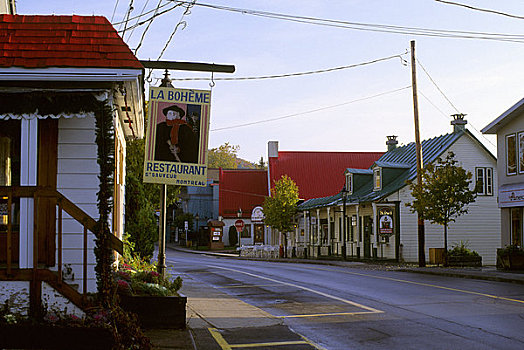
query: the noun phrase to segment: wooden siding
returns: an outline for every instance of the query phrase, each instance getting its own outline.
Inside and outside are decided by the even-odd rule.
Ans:
[[[478,196],[476,201],[469,206],[469,213],[458,218],[455,223],[451,223],[448,228],[448,248],[461,241],[467,242],[470,249],[477,251],[483,258],[483,265],[494,265],[496,261],[496,250],[500,245],[500,212],[497,205],[497,197],[496,193],[492,196]],[[416,262],[418,258],[417,218],[416,214],[412,214],[405,204],[413,200],[408,186],[399,190],[401,218],[401,242],[403,246],[402,255],[405,261]],[[475,167],[492,167],[494,171],[494,185],[497,181],[496,162],[487,152],[468,136],[463,136],[454,144],[450,148],[455,154],[459,164],[474,174]],[[425,226],[426,248],[426,260],[429,255],[429,248],[444,247],[443,227],[426,221]]]
[[[58,158],[57,190],[72,201],[94,219],[98,218],[96,194],[99,189],[99,181],[97,176],[99,172],[97,161],[97,147],[95,141],[95,122],[94,117],[59,119]],[[64,212],[63,231],[63,244],[64,248],[63,255],[63,264],[70,264],[75,276],[75,282],[82,286],[83,228],[66,214]],[[93,250],[94,244],[94,235],[90,233],[88,237],[89,252],[88,257],[88,275],[87,288],[88,292],[96,292],[96,279],[94,269],[95,263]]]

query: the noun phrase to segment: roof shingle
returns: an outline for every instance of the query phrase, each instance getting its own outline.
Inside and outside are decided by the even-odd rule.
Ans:
[[[7,15],[0,15],[0,67],[44,68],[51,67],[104,68],[133,68],[142,69],[142,65],[106,18],[101,16],[65,16]]]

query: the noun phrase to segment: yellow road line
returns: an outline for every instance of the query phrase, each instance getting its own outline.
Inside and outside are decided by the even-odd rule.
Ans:
[[[278,346],[293,345],[298,345],[309,344],[308,342],[301,340],[303,341],[291,341],[273,342],[259,343],[239,344],[230,344],[231,349],[232,348],[243,348],[264,347]]]
[[[290,315],[276,316],[274,317],[281,318],[298,318],[319,317],[340,316],[354,315],[369,314],[375,314],[375,312],[363,311],[365,312],[347,312],[333,313],[313,314],[308,314]]]
[[[215,328],[207,328],[215,340],[222,350],[231,350],[235,348],[244,348],[267,347],[279,346],[294,345],[302,345],[307,344],[319,350],[325,350],[325,349],[314,343],[302,335],[298,335],[304,340],[285,341],[275,342],[254,343],[236,344],[229,344],[223,337],[219,331]]]
[[[218,331],[216,328],[208,328],[209,331],[222,350],[229,350],[233,349],[231,347],[222,336]]]
[[[363,309],[370,311],[372,313],[383,313],[383,311],[367,306],[348,300],[335,296],[306,287],[287,282],[285,282],[266,277],[260,276],[255,274],[242,271],[234,269],[217,266],[210,265],[210,267],[237,272],[240,273],[258,278],[268,280],[277,283],[289,286],[300,289],[332,299],[354,306]]]
[[[524,300],[515,299],[497,296],[484,293],[477,292],[459,289],[420,282],[416,282],[412,281],[393,278],[380,276],[376,276],[368,274],[353,272],[343,271],[339,271],[344,273],[349,274],[368,277],[373,278],[387,280],[404,283],[435,288],[440,289],[458,292],[462,293],[476,295],[496,299],[514,302],[520,303],[524,304]],[[332,269],[322,268],[308,267],[306,268],[320,270],[333,271]]]

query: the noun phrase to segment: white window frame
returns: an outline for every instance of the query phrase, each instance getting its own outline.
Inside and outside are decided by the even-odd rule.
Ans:
[[[516,150],[517,164],[517,169],[519,174],[524,174],[524,131],[523,133],[522,131],[517,133],[516,141],[516,145],[517,151]]]
[[[518,170],[518,160],[517,139],[517,133],[513,133],[511,134],[506,135],[505,140],[505,148],[506,168],[506,175],[510,176],[515,175],[517,174]],[[514,172],[510,172],[509,169],[509,158],[508,145],[508,141],[512,136],[515,140],[514,152],[515,156],[515,168]]]
[[[346,190],[347,190],[349,195],[351,195],[353,192],[353,175],[352,173],[348,173],[347,175],[346,173]]]
[[[381,167],[377,167],[373,169],[373,189],[374,191],[378,191],[381,190],[382,186],[382,171]],[[378,178],[378,182],[377,180]]]
[[[477,185],[479,178],[479,172],[483,173],[480,176],[482,182],[482,188],[477,188],[477,194],[487,196],[493,196],[493,168],[489,167],[475,167],[475,184]]]

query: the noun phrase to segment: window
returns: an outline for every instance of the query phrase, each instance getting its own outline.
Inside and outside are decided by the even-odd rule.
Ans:
[[[241,238],[251,238],[251,226],[250,224],[246,224],[244,227],[243,231],[241,233]]]
[[[353,182],[352,180],[353,174],[349,173],[346,176],[346,189],[348,192],[348,194],[352,194],[353,192]]]
[[[374,178],[373,176],[374,182],[374,191],[382,190],[381,189],[381,184],[382,186],[381,177],[381,169],[382,168],[378,167],[374,169],[373,172]]]
[[[517,174],[517,157],[516,140],[516,136],[515,134],[511,134],[506,136],[506,174],[509,175],[513,175]]]
[[[518,135],[518,170],[520,174],[524,173],[524,132],[519,132]]]
[[[482,195],[493,196],[493,168],[481,167],[476,167],[476,189],[478,195]]]
[[[511,208],[510,215],[511,213],[511,244],[519,246],[521,246],[522,242],[522,217],[521,208]]]

